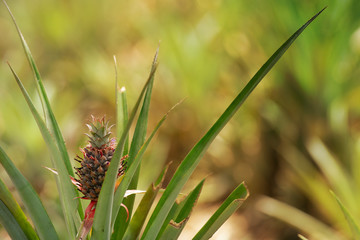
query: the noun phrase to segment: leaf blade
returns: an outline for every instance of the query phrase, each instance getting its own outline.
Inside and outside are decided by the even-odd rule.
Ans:
[[[155,73],[157,67],[155,66],[143,88],[138,99],[130,116],[129,120],[123,133],[117,145],[116,149],[109,167],[106,173],[104,181],[99,197],[97,207],[95,214],[93,226],[93,232],[92,239],[101,239],[101,240],[110,238],[110,230],[113,225],[114,221],[112,220],[115,217],[113,212],[114,196],[115,183],[118,169],[122,155],[127,134],[134,119],[142,98],[151,79]],[[117,215],[121,203],[117,204],[115,201],[116,206],[115,210]]]
[[[70,160],[65,143],[65,142],[53,112],[44,86],[42,80],[41,76],[31,52],[29,47],[17,23],[15,18],[7,4],[5,0],[3,2],[7,9],[15,26],[20,39],[30,67],[33,72],[34,77],[37,87],[39,97],[41,101],[42,110],[43,110],[45,118],[45,123],[47,123],[50,131],[53,135],[55,139],[55,142],[58,148],[63,161],[70,176],[74,177],[74,174]],[[79,215],[83,220],[84,216],[83,212],[80,199],[77,199],[78,203],[78,211]],[[78,193],[76,192],[76,193],[78,197]]]
[[[29,240],[23,231],[23,230],[19,225],[15,218],[5,204],[0,199],[0,222],[5,228],[9,235],[12,239],[27,240]]]
[[[153,239],[158,233],[162,225],[176,198],[194,170],[205,152],[217,135],[237,111],[250,94],[286,51],[296,39],[303,31],[324,9],[315,15],[293,34],[267,61],[254,76],[239,94],[215,123],[197,144],[193,148],[185,158],[175,173],[154,211],[144,232],[142,239],[147,240]]]
[[[15,220],[18,224],[22,231],[28,239],[39,239],[38,235],[37,235],[24,213],[20,207],[18,203],[1,179],[0,180],[0,199],[2,202],[7,208],[13,216]],[[6,209],[3,210],[6,211]]]
[[[149,110],[153,84],[154,82],[154,74],[150,79],[150,81],[146,91],[142,105],[136,125],[130,148],[129,155],[127,162],[130,166],[145,141],[147,129],[148,117]],[[121,240],[124,235],[130,221],[124,221],[127,217],[127,213],[131,216],[135,199],[135,195],[125,198],[123,204],[127,206],[128,210],[128,213],[120,208],[117,217],[116,221],[123,223],[116,229],[117,235],[117,239]],[[140,163],[136,170],[128,188],[131,189],[137,189],[138,180],[139,176],[141,163]],[[154,71],[156,66],[159,49],[158,47],[152,63],[151,71],[150,72]]]
[[[167,172],[168,166],[162,171],[162,172],[155,183],[151,184],[148,188],[140,203],[135,212],[124,235],[123,240],[133,240],[138,239],[138,237],[145,222],[147,216],[154,201],[156,196],[162,185],[163,180],[166,172]]]

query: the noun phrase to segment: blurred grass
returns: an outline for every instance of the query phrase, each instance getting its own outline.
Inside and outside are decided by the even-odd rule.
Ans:
[[[92,114],[100,116],[106,114],[115,121],[115,103],[113,55],[117,56],[119,80],[125,82],[131,107],[139,87],[148,74],[153,53],[160,41],[160,62],[150,112],[149,129],[175,103],[184,97],[188,98],[170,117],[146,155],[143,167],[158,165],[160,170],[164,162],[173,161],[173,170],[195,142],[204,132],[278,45],[315,12],[327,5],[328,9],[295,44],[274,69],[235,118],[223,131],[211,147],[200,167],[193,176],[197,181],[211,174],[206,182],[200,202],[216,204],[244,179],[254,195],[263,194],[275,197],[322,218],[326,218],[321,211],[315,211],[317,205],[287,180],[292,171],[281,158],[280,149],[289,144],[307,156],[305,142],[315,136],[323,140],[342,163],[348,168],[355,160],[360,129],[359,87],[360,69],[359,65],[360,45],[360,2],[356,0],[288,1],[284,0],[264,1],[206,0],[173,2],[159,0],[142,2],[106,1],[92,3],[84,0],[74,1],[14,1],[9,4],[28,42],[44,80],[55,115],[59,122],[72,159],[85,140],[85,124]],[[37,103],[29,69],[19,41],[5,8],[1,5],[0,10],[0,80],[0,140],[10,156],[49,205],[58,204],[53,192],[54,180],[46,170],[30,168],[35,163],[50,166],[49,156],[33,121],[27,108],[5,63],[9,61],[21,77]],[[248,231],[252,237],[273,236],[275,240],[297,235],[282,224],[271,223],[263,230],[257,229],[264,224],[262,217],[252,214],[250,205],[245,215],[249,215]],[[152,181],[155,177],[148,172],[142,171],[144,177]],[[145,189],[149,180],[140,180],[140,188]],[[61,213],[49,214],[55,219]],[[204,108],[205,102],[213,107]],[[190,182],[189,189],[197,184]]]

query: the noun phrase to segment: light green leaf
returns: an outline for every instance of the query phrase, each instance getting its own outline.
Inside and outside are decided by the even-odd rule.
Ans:
[[[360,230],[359,225],[355,222],[353,217],[347,209],[342,203],[340,200],[334,192],[330,191],[333,196],[336,200],[340,207],[346,219],[351,230],[353,235],[353,239],[360,239]]]
[[[244,183],[241,183],[229,196],[223,203],[219,208],[211,217],[203,227],[196,235],[192,240],[201,240],[210,239],[212,236],[230,216],[236,211],[247,198],[249,195],[248,191]]]
[[[313,217],[291,206],[274,199],[267,197],[262,197],[256,204],[256,208],[260,211],[272,217],[274,217],[291,225],[299,229],[308,236],[309,239],[320,240],[326,239],[329,240],[345,240],[345,238],[336,232],[330,227]]]
[[[16,22],[16,21],[5,0],[3,1],[12,19],[15,26],[23,47],[29,63],[34,75],[34,78],[36,81],[38,92],[40,98],[42,103],[42,107],[45,114],[45,121],[49,128],[51,132],[54,136],[64,162],[67,168],[69,175],[74,176],[74,175],[65,144],[65,142],[62,135],[54,115],[50,105],[49,99],[48,98],[39,72],[26,41],[19,27]]]
[[[126,98],[126,92],[125,87],[123,87],[117,91],[117,136],[121,136],[121,135],[125,128],[128,121],[127,103]],[[114,226],[114,232],[111,237],[112,240],[119,239],[120,239],[123,234],[123,229],[124,219],[127,219],[128,213],[124,208],[120,208],[119,211],[118,215],[116,218]],[[123,155],[127,155],[129,150],[129,138],[127,135],[124,147]],[[127,207],[126,203],[125,204]]]
[[[127,162],[128,166],[130,166],[141,147],[144,144],[147,131],[148,114],[149,112],[152,90],[154,79],[154,75],[151,79],[146,91],[143,102],[135,129],[133,137],[131,143],[129,155]],[[125,221],[128,213],[121,207],[117,216],[116,222],[121,223],[115,230],[117,234],[117,238],[116,239],[120,240],[124,235],[130,221]],[[141,163],[136,170],[130,184],[128,188],[131,189],[136,189],[137,187]],[[124,200],[123,204],[127,206],[130,216],[131,216],[135,199],[135,195],[129,197]],[[154,57],[151,72],[155,70],[159,49],[158,48]]]
[[[144,86],[130,116],[127,124],[118,143],[114,154],[108,170],[107,171],[102,188],[100,193],[96,211],[95,214],[93,226],[93,234],[92,239],[110,239],[111,229],[115,221],[116,216],[120,207],[123,196],[125,194],[126,188],[120,197],[115,197],[116,201],[114,203],[114,197],[115,183],[121,158],[122,157],[124,145],[131,125],[134,119],[139,106],[143,96],[151,80],[154,75],[156,70],[156,66],[154,66],[147,81]],[[128,173],[132,166],[130,167],[122,182],[124,182]],[[117,202],[119,198],[121,202]]]
[[[51,158],[53,166],[57,170],[58,174],[56,178],[57,185],[64,216],[67,228],[68,228],[69,238],[74,238],[76,234],[75,226],[80,226],[80,220],[78,215],[76,215],[77,204],[78,202],[75,198],[78,196],[76,191],[70,180],[65,164],[62,160],[61,155],[55,141],[46,126],[44,122],[41,118],[22,83],[10,65],[9,65],[12,72],[23,95],[35,119],[38,126],[52,157]]]
[[[5,0],[3,1],[12,19],[22,43],[23,48],[26,55],[29,63],[34,75],[34,79],[36,80],[38,94],[42,104],[42,109],[44,113],[45,118],[45,122],[47,125],[49,130],[54,137],[55,138],[55,142],[59,150],[60,155],[66,167],[67,171],[70,176],[74,177],[74,173],[72,167],[63,137],[53,112],[48,98],[38,69],[36,65],[30,50],[24,37],[19,27],[16,22],[15,18],[12,13]],[[83,220],[83,213],[81,204],[80,199],[77,199],[78,203],[78,211],[79,215]],[[77,195],[78,197],[78,192],[75,192]],[[44,138],[45,142],[47,140]]]

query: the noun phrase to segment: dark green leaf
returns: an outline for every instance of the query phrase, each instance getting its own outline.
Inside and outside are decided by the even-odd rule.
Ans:
[[[123,240],[134,240],[138,239],[139,236],[142,228],[145,222],[147,216],[153,203],[158,192],[162,185],[163,180],[165,175],[168,168],[168,165],[162,172],[155,183],[150,185],[142,199],[134,214],[133,218],[131,220],[124,236]]]

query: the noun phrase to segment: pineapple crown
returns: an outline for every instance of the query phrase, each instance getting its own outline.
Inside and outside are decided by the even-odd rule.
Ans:
[[[111,133],[110,129],[114,126],[113,125],[109,126],[109,121],[105,121],[105,117],[99,118],[95,118],[92,114],[92,120],[90,123],[85,125],[89,128],[90,134],[86,134],[89,138],[89,142],[91,146],[98,149],[111,146],[113,145],[113,141],[110,137]]]

